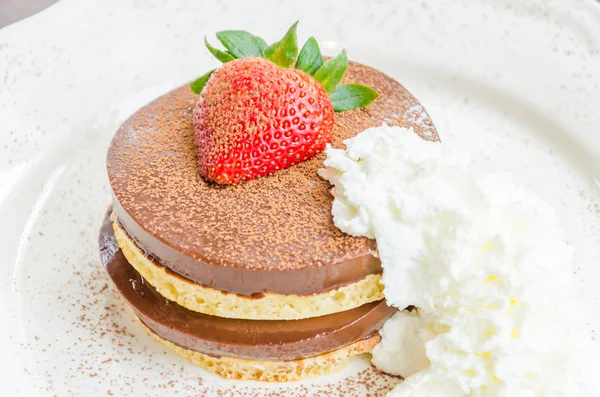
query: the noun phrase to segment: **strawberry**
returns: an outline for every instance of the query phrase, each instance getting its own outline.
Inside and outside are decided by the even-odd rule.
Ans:
[[[223,184],[233,184],[277,171],[310,158],[322,151],[330,140],[334,122],[333,107],[326,91],[313,77],[299,70],[281,68],[268,60],[253,57],[240,59],[227,63],[214,73],[204,88],[193,115],[193,120],[200,173],[207,179]]]
[[[243,31],[221,31],[216,35],[228,51],[217,50],[205,40],[206,47],[225,65],[204,75],[190,85],[193,91],[200,94],[193,116],[194,135],[200,174],[205,178],[220,184],[235,184],[270,174],[311,158],[323,150],[330,141],[334,125],[334,111],[344,111],[366,106],[377,97],[377,93],[370,88],[355,84],[339,84],[347,67],[346,51],[324,63],[316,39],[310,38],[299,53],[296,38],[296,22],[288,31],[283,39],[269,46],[260,38]]]

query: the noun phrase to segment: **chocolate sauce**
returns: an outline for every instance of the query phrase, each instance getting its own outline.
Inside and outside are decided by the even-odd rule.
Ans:
[[[120,293],[143,323],[160,337],[184,348],[213,356],[226,356],[242,358],[266,360],[291,360],[314,356],[346,346],[373,335],[397,310],[386,305],[384,301],[370,303],[354,309],[330,315],[300,320],[251,320],[229,319],[201,314],[184,308],[175,303],[164,298],[148,283],[135,270],[128,262],[117,244],[109,215],[107,214],[100,231],[99,241],[101,258],[107,272]]]

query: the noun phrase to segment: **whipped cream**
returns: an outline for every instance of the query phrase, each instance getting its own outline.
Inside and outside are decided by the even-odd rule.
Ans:
[[[388,303],[402,309],[414,304],[419,311],[400,311],[381,329],[382,341],[373,351],[373,363],[383,371],[407,378],[391,392],[390,396],[502,396],[519,397],[560,396],[587,397],[600,394],[598,384],[593,384],[599,356],[592,347],[575,298],[571,268],[573,253],[551,207],[503,173],[476,178],[464,156],[449,152],[442,144],[423,140],[410,129],[385,126],[366,130],[345,142],[347,150],[327,148],[326,168],[319,173],[332,184],[334,224],[344,233],[376,238],[383,269],[384,293]]]

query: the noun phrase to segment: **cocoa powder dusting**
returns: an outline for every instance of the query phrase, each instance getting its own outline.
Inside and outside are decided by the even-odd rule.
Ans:
[[[343,396],[373,396],[382,397],[400,381],[396,378],[379,373],[373,368],[367,368],[343,378],[321,378],[311,382],[274,384],[270,383],[230,381],[202,370],[155,342],[134,319],[133,314],[107,277],[101,263],[97,261],[76,263],[73,267],[81,270],[69,271],[66,279],[79,285],[79,289],[56,297],[55,305],[71,307],[59,314],[62,320],[70,318],[74,319],[64,334],[71,339],[68,344],[49,338],[47,334],[32,335],[28,343],[21,344],[24,354],[32,355],[31,367],[23,370],[32,377],[40,375],[45,382],[40,389],[46,395],[69,396],[92,395],[120,396],[167,395],[182,396],[273,397],[304,397],[308,395],[328,397]],[[56,361],[57,350],[71,355],[70,363],[60,369],[47,364]],[[36,373],[43,367],[47,368],[43,374]],[[56,373],[63,373],[63,378]]]
[[[192,111],[199,98],[186,87],[181,87],[143,108],[122,125],[110,146],[107,161],[109,178],[116,198],[131,217],[147,231],[169,246],[195,259],[225,266],[272,270],[318,267],[351,259],[373,252],[374,242],[342,234],[333,224],[331,214],[332,199],[328,183],[316,175],[325,158],[324,152],[312,159],[271,175],[233,186],[218,186],[206,182],[198,176],[192,124]],[[386,124],[412,127],[423,139],[438,140],[434,125],[417,100],[396,81],[370,67],[351,63],[343,81],[365,84],[377,90],[381,96],[367,108],[336,114],[332,145],[341,148],[344,140],[367,128]]]

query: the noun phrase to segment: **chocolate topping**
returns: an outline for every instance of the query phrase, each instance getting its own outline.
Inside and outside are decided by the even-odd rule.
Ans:
[[[332,200],[327,182],[317,176],[326,155],[322,153],[310,160],[268,176],[233,186],[222,187],[207,183],[197,175],[191,112],[198,98],[186,86],[169,93],[141,109],[121,126],[109,147],[107,165],[117,218],[136,242],[176,273],[201,284],[222,290],[247,295],[266,292],[289,294],[309,294],[335,288],[381,271],[374,241],[342,234],[333,224],[330,211]],[[429,117],[417,100],[395,80],[374,69],[351,62],[343,82],[362,83],[377,90],[381,96],[367,108],[336,114],[332,146],[343,147],[342,141],[369,127],[378,126],[384,123],[412,127],[423,139],[438,140],[437,133]]]
[[[102,261],[108,273],[122,296],[126,299],[143,323],[159,336],[182,347],[209,355],[268,360],[291,360],[317,355],[343,347],[372,335],[395,313],[396,309],[387,306],[384,301],[367,304],[355,309],[330,315],[302,320],[276,320],[272,321],[228,319],[193,312],[165,299],[150,284],[145,283],[143,279],[126,260],[116,241],[109,216],[107,215],[100,231],[99,242]]]

